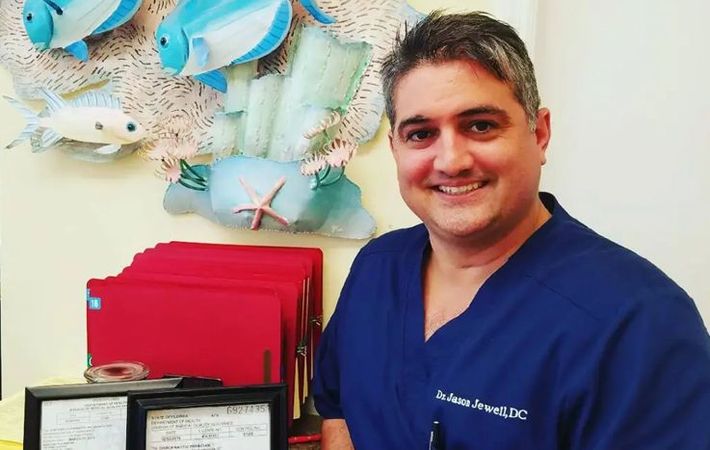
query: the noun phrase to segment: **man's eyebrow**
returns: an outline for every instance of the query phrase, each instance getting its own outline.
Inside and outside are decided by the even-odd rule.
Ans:
[[[415,125],[428,122],[430,119],[427,118],[421,115],[416,115],[406,119],[400,122],[401,123],[397,126],[397,130],[400,134],[403,129],[411,125]]]
[[[502,119],[509,120],[510,118],[509,114],[503,109],[493,106],[484,105],[466,110],[458,114],[459,117],[464,117],[480,115],[493,115],[501,117]]]

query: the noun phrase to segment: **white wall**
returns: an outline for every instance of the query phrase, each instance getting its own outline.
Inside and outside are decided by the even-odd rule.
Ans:
[[[710,177],[710,73],[709,41],[710,3],[706,0],[657,1],[633,0],[598,0],[594,1],[540,0],[537,25],[536,61],[543,102],[552,109],[553,136],[543,184],[556,194],[568,211],[598,231],[647,257],[685,288],[697,303],[706,323],[710,323]]]

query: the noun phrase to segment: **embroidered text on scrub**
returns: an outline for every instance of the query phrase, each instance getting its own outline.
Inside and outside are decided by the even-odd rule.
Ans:
[[[437,390],[436,399],[458,405],[463,407],[475,409],[481,411],[508,419],[512,419],[527,420],[528,412],[527,410],[506,406],[494,406],[481,402],[477,397],[473,402],[469,399],[457,396],[451,392],[448,395],[440,390]]]

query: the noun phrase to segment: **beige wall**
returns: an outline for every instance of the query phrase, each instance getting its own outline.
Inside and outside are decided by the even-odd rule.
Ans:
[[[50,376],[77,376],[85,369],[85,284],[88,279],[116,274],[129,264],[134,254],[161,241],[177,240],[274,245],[293,245],[321,247],[325,255],[325,315],[330,316],[350,264],[362,242],[265,232],[237,231],[220,227],[198,216],[170,216],[162,210],[162,197],[167,185],[152,174],[154,167],[136,157],[110,165],[95,165],[74,161],[59,153],[33,154],[26,145],[0,154],[0,179],[2,183],[0,218],[2,223],[2,299],[1,303],[2,389],[3,397]],[[348,175],[364,190],[363,203],[376,219],[379,233],[415,223],[415,219],[401,202],[395,180],[395,175],[383,127],[375,140],[361,150],[360,154],[348,168]],[[22,118],[5,102],[0,100],[0,146],[9,143],[23,127]],[[460,9],[465,5],[482,5],[482,1],[464,2],[452,0],[420,0],[411,3],[421,11],[440,7]],[[0,94],[13,95],[9,74],[0,69]]]

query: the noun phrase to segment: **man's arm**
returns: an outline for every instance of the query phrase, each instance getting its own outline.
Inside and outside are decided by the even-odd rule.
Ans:
[[[354,449],[345,420],[341,419],[325,419],[322,424],[322,431],[321,446],[322,450],[354,450]]]

